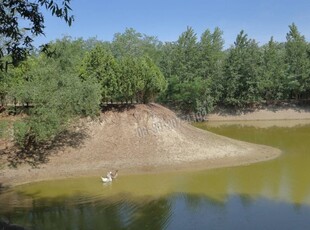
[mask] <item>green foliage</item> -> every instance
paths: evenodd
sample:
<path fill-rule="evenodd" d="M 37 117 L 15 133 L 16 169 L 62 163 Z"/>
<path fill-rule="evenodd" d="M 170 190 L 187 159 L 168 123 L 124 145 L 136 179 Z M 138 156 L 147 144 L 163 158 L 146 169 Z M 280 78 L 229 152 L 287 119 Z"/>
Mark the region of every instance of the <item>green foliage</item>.
<path fill-rule="evenodd" d="M 57 62 L 57 67 L 61 71 L 68 73 L 69 72 L 77 75 L 79 72 L 79 68 L 78 68 L 82 61 L 86 52 L 86 48 L 85 48 L 87 41 L 82 40 L 81 38 L 73 40 L 71 37 L 66 36 L 61 39 L 57 39 L 57 40 L 46 45 L 43 52 L 50 58 Z"/>
<path fill-rule="evenodd" d="M 113 54 L 116 58 L 121 58 L 127 56 L 138 58 L 144 56 L 148 56 L 154 61 L 152 62 L 158 63 L 160 56 L 160 52 L 161 42 L 157 38 L 153 36 L 149 36 L 142 34 L 138 32 L 132 28 L 127 28 L 124 33 L 115 33 L 113 41 L 110 46 Z"/>
<path fill-rule="evenodd" d="M 263 51 L 262 73 L 259 82 L 259 87 L 260 93 L 262 98 L 267 101 L 272 100 L 277 100 L 284 99 L 288 98 L 286 87 L 286 76 L 285 78 L 286 66 L 284 61 L 285 57 L 285 54 L 283 45 L 276 42 L 272 38 L 266 45 L 262 47 Z"/>
<path fill-rule="evenodd" d="M 238 35 L 235 43 L 233 47 L 231 47 L 226 58 L 224 68 L 224 74 L 223 83 L 224 87 L 223 98 L 224 103 L 229 105 L 238 106 L 250 105 L 257 102 L 260 102 L 260 98 L 258 85 L 259 79 L 261 72 L 260 61 L 261 63 L 261 53 L 257 44 L 254 40 L 248 38 L 244 31 L 241 31 Z"/>
<path fill-rule="evenodd" d="M 109 101 L 115 99 L 115 96 L 119 94 L 117 74 L 118 70 L 118 64 L 110 51 L 106 49 L 103 45 L 99 44 L 87 54 L 83 61 L 80 71 L 80 76 L 84 79 L 92 79 L 90 78 L 96 79 L 101 86 L 101 93 L 104 101 Z"/>
<path fill-rule="evenodd" d="M 134 100 L 138 102 L 147 103 L 155 99 L 156 95 L 165 90 L 166 86 L 166 81 L 163 75 L 157 66 L 153 62 L 150 58 L 146 57 L 138 58 L 127 56 L 120 59 L 119 80 L 119 87 L 121 91 L 120 98 L 125 101 Z"/>
<path fill-rule="evenodd" d="M 84 79 L 95 79 L 101 86 L 102 97 L 105 102 L 111 101 L 126 102 L 134 100 L 140 102 L 147 103 L 155 98 L 157 94 L 164 90 L 166 86 L 166 82 L 164 77 L 160 70 L 149 57 L 138 57 L 126 55 L 120 58 L 116 59 L 108 49 L 102 45 L 98 45 L 88 53 L 83 61 L 80 72 L 80 76 Z"/>
<path fill-rule="evenodd" d="M 0 138 L 6 138 L 8 137 L 9 123 L 8 121 L 0 121 Z"/>
<path fill-rule="evenodd" d="M 116 33 L 112 42 L 104 42 L 93 39 L 86 40 L 67 37 L 52 42 L 46 46 L 39 52 L 34 52 L 17 66 L 4 72 L 0 70 L 0 99 L 2 104 L 18 105 L 28 116 L 14 125 L 14 133 L 16 141 L 23 147 L 51 140 L 66 128 L 75 117 L 86 116 L 97 116 L 101 103 L 120 103 L 129 102 L 146 103 L 157 100 L 186 112 L 212 111 L 215 106 L 220 105 L 240 107 L 256 105 L 260 103 L 288 99 L 309 99 L 310 93 L 310 45 L 297 29 L 296 25 L 292 24 L 289 28 L 286 43 L 275 42 L 272 37 L 268 44 L 260 46 L 243 31 L 238 34 L 235 43 L 227 50 L 223 50 L 224 41 L 222 37 L 223 33 L 219 28 L 204 31 L 199 40 L 193 29 L 189 27 L 180 35 L 177 41 L 173 42 L 162 43 L 155 37 L 144 35 L 132 29 L 128 29 L 123 33 Z M 11 62 L 11 56 L 4 56 L 2 60 Z M 4 37 L 0 44 L 6 43 Z"/>
<path fill-rule="evenodd" d="M 162 59 L 160 63 L 160 67 L 168 80 L 168 87 L 164 94 L 161 95 L 160 100 L 163 102 L 185 111 L 200 111 L 202 110 L 211 111 L 221 95 L 221 87 L 220 80 L 222 75 L 223 47 L 222 33 L 217 27 L 212 34 L 209 30 L 208 30 L 203 33 L 200 41 L 197 41 L 197 37 L 192 28 L 188 27 L 186 31 L 181 34 L 176 43 L 166 43 L 162 49 Z"/>
<path fill-rule="evenodd" d="M 28 52 L 32 49 L 33 37 L 44 34 L 44 18 L 42 12 L 42 7 L 45 8 L 58 18 L 62 18 L 70 26 L 74 20 L 73 16 L 69 14 L 71 9 L 70 6 L 70 0 L 61 0 L 61 6 L 56 1 L 50 0 L 40 0 L 36 1 L 28 0 L 17 1 L 7 0 L 2 0 L 0 6 L 0 37 L 4 40 L 3 44 L 0 44 L 0 70 L 7 70 L 7 65 L 12 63 L 15 67 L 22 60 L 26 58 Z M 6 55 L 10 55 L 11 60 L 9 61 L 3 59 Z M 28 27 L 23 27 L 20 25 L 28 25 Z"/>
<path fill-rule="evenodd" d="M 70 85 L 71 89 L 69 88 L 67 89 L 71 90 L 71 94 L 69 91 L 68 93 L 71 97 L 72 98 L 68 100 L 68 104 L 71 104 L 72 106 L 73 115 L 77 115 L 85 117 L 85 116 L 94 117 L 98 115 L 99 115 L 100 109 L 100 105 L 102 98 L 100 94 L 101 87 L 100 86 L 94 79 L 87 79 L 83 81 L 76 77 L 72 77 L 74 80 L 74 84 Z"/>
<path fill-rule="evenodd" d="M 215 28 L 214 32 L 212 34 L 210 30 L 206 30 L 201 36 L 201 40 L 199 44 L 199 48 L 200 52 L 199 57 L 199 64 L 200 62 L 199 68 L 203 77 L 206 78 L 212 78 L 216 79 L 222 75 L 222 61 L 224 57 L 223 49 L 224 43 L 223 39 L 222 38 L 223 33 L 219 28 Z"/>
<path fill-rule="evenodd" d="M 139 88 L 135 90 L 137 95 L 136 98 L 139 96 L 142 99 L 143 103 L 147 103 L 150 101 L 155 99 L 156 95 L 165 90 L 167 86 L 166 80 L 164 76 L 161 72 L 160 70 L 149 57 L 145 57 L 141 59 L 140 59 L 138 64 L 140 65 L 140 75 L 143 78 L 137 79 L 137 82 L 141 82 L 138 86 Z"/>
<path fill-rule="evenodd" d="M 13 88 L 12 95 L 15 95 L 16 101 L 23 101 L 26 97 L 33 106 L 29 111 L 29 116 L 23 121 L 16 124 L 14 133 L 16 141 L 23 147 L 27 148 L 35 144 L 50 140 L 66 128 L 72 118 L 79 116 L 94 116 L 98 114 L 100 101 L 101 102 L 100 89 L 97 83 L 91 79 L 83 81 L 77 76 L 69 73 L 63 73 L 59 67 L 57 62 L 43 56 L 36 60 L 39 62 L 36 67 L 29 70 L 26 74 L 32 76 L 19 85 L 20 92 L 16 94 L 16 87 Z"/>
<path fill-rule="evenodd" d="M 162 55 L 159 65 L 168 82 L 167 90 L 160 96 L 160 100 L 164 103 L 171 105 L 186 111 L 201 110 L 201 106 L 205 106 L 206 111 L 210 111 L 217 104 L 239 107 L 250 106 L 267 101 L 281 100 L 290 99 L 309 98 L 310 94 L 310 56 L 309 44 L 299 32 L 296 26 L 291 24 L 286 43 L 280 43 L 274 42 L 272 38 L 269 43 L 260 47 L 253 39 L 249 39 L 246 33 L 242 31 L 239 33 L 234 44 L 230 49 L 223 51 L 223 45 L 222 32 L 218 27 L 212 32 L 208 30 L 203 32 L 199 42 L 195 33 L 192 28 L 188 27 L 186 31 L 182 33 L 176 42 L 165 43 L 161 48 Z"/>
<path fill-rule="evenodd" d="M 287 72 L 288 88 L 297 100 L 301 95 L 301 94 L 305 92 L 310 90 L 310 69 L 309 48 L 307 42 L 305 41 L 305 37 L 300 34 L 295 23 L 289 26 L 290 30 L 286 37 L 287 41 L 285 45 L 285 53 L 286 51 L 285 61 L 288 67 Z"/>
<path fill-rule="evenodd" d="M 198 110 L 202 110 L 201 106 L 205 106 L 202 108 L 209 112 L 213 110 L 213 108 L 220 99 L 223 91 L 223 81 L 222 83 L 223 75 L 223 64 L 225 56 L 223 51 L 224 41 L 222 37 L 223 33 L 219 28 L 215 28 L 213 32 L 206 30 L 201 36 L 199 47 L 199 75 L 204 79 L 206 79 L 204 86 L 205 86 L 205 91 L 204 98 L 199 100 L 205 103 L 200 103 L 201 107 L 197 105 Z"/>
<path fill-rule="evenodd" d="M 25 146 L 29 143 L 26 143 L 27 136 L 29 132 L 30 128 L 27 122 L 21 121 L 19 121 L 14 123 L 14 135 L 16 143 L 20 146 Z"/>
<path fill-rule="evenodd" d="M 198 72 L 198 60 L 199 56 L 198 53 L 197 36 L 194 31 L 191 27 L 188 27 L 186 31 L 181 34 L 176 43 L 175 49 L 174 50 L 173 61 L 174 63 L 173 68 L 174 74 L 178 76 L 181 81 L 191 80 L 197 76 Z"/>
<path fill-rule="evenodd" d="M 5 99 L 7 95 L 8 91 L 8 78 L 6 73 L 0 71 L 0 105 L 4 104 L 5 103 Z"/>
<path fill-rule="evenodd" d="M 134 95 L 134 88 L 138 89 L 144 86 L 141 86 L 141 82 L 139 80 L 138 69 L 136 59 L 128 56 L 119 59 L 119 62 L 118 83 L 118 87 L 120 91 L 118 98 L 121 102 L 125 101 L 127 102 L 133 99 Z M 136 82 L 136 85 L 133 85 L 134 82 Z"/>

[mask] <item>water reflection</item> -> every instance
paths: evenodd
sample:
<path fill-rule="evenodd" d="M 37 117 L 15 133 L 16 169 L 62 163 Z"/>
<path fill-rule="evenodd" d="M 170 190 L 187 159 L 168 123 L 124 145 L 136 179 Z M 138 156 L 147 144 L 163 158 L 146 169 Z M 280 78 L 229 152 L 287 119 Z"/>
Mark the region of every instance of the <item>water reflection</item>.
<path fill-rule="evenodd" d="M 284 202 L 279 202 L 261 197 L 254 198 L 247 195 L 229 195 L 224 201 L 215 200 L 206 196 L 185 194 L 181 194 L 173 194 L 166 197 L 153 200 L 144 199 L 140 200 L 122 199 L 117 202 L 111 202 L 107 199 L 100 202 L 92 203 L 86 203 L 74 205 L 67 205 L 55 200 L 47 204 L 42 201 L 36 201 L 31 208 L 15 210 L 14 214 L 6 213 L 2 215 L 7 218 L 30 229 L 96 229 L 174 229 L 309 229 L 310 225 L 310 205 L 296 205 Z"/>
<path fill-rule="evenodd" d="M 252 125 L 242 125 L 238 124 L 217 126 L 199 124 L 200 127 L 219 134 L 251 142 L 269 145 L 282 149 L 284 153 L 281 157 L 271 161 L 259 163 L 247 166 L 227 168 L 196 172 L 184 172 L 166 173 L 158 175 L 123 175 L 110 185 L 102 185 L 99 178 L 82 178 L 36 183 L 18 187 L 0 195 L 0 215 L 13 222 L 34 229 L 281 229 L 310 229 L 310 167 L 310 155 L 308 151 L 310 147 L 310 125 L 294 126 L 289 128 L 272 126 L 260 128 Z"/>
<path fill-rule="evenodd" d="M 168 199 L 163 198 L 155 200 L 143 199 L 139 201 L 134 201 L 129 199 L 125 199 L 125 195 L 123 199 L 119 199 L 112 198 L 113 202 L 108 199 L 101 200 L 96 202 L 74 204 L 76 200 L 81 199 L 78 197 L 72 197 L 64 203 L 56 198 L 50 200 L 42 199 L 38 200 L 34 199 L 31 207 L 25 208 L 16 208 L 14 211 L 4 212 L 2 216 L 11 221 L 32 229 L 161 229 L 166 227 L 169 221 L 171 212 L 171 205 Z"/>
<path fill-rule="evenodd" d="M 267 128 L 259 128 L 255 122 L 248 126 L 246 122 L 242 125 L 238 124 L 227 124 L 218 126 L 202 124 L 197 124 L 202 128 L 207 129 L 213 132 L 230 137 L 259 144 L 264 144 L 280 148 L 284 153 L 280 158 L 261 164 L 252 165 L 245 168 L 241 167 L 234 170 L 236 183 L 235 184 L 235 192 L 253 195 L 257 195 L 262 194 L 272 199 L 282 199 L 286 201 L 298 204 L 305 203 L 310 204 L 310 167 L 310 156 L 309 152 L 310 146 L 310 125 L 297 125 L 290 128 L 275 126 Z"/>

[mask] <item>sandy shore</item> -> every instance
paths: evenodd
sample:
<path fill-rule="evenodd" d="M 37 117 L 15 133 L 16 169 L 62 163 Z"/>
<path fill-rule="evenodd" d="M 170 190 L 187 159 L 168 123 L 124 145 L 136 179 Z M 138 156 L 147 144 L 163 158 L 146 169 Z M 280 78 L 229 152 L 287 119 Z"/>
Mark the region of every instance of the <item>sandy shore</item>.
<path fill-rule="evenodd" d="M 12 159 L 12 155 L 4 154 L 7 150 L 2 150 L 1 161 L 5 164 L 0 171 L 0 184 L 7 185 L 15 185 L 37 181 L 80 176 L 99 176 L 113 169 L 118 169 L 123 173 L 152 173 L 177 170 L 196 170 L 249 164 L 272 159 L 280 155 L 280 150 L 271 147 L 243 142 L 224 137 L 198 129 L 178 119 L 173 112 L 157 104 L 139 105 L 120 110 L 109 111 L 101 114 L 99 121 L 84 121 L 84 125 L 75 127 L 69 137 L 63 139 L 62 143 L 44 153 L 46 162 L 31 162 L 36 163 L 34 168 L 28 163 L 19 164 L 17 168 L 7 167 L 8 159 Z M 24 160 L 30 162 L 33 158 Z"/>
<path fill-rule="evenodd" d="M 310 108 L 302 107 L 291 106 L 289 107 L 268 107 L 252 111 L 243 111 L 232 113 L 225 111 L 220 111 L 209 114 L 206 118 L 210 121 L 255 121 L 278 120 L 310 120 Z"/>

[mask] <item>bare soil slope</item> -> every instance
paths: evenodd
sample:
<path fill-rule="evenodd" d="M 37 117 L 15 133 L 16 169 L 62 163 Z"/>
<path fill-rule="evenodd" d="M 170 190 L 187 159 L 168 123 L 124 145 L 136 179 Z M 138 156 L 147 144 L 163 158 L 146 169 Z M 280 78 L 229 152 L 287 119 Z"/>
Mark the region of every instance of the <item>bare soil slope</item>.
<path fill-rule="evenodd" d="M 0 183 L 9 184 L 17 184 L 40 180 L 89 175 L 100 175 L 111 169 L 119 169 L 121 173 L 156 172 L 173 170 L 198 169 L 242 165 L 275 158 L 280 154 L 279 150 L 270 147 L 237 141 L 198 129 L 178 119 L 174 113 L 166 108 L 157 104 L 137 105 L 104 111 L 97 121 L 82 121 L 87 129 L 82 137 L 77 139 L 78 143 L 56 149 L 48 157 L 48 162 L 33 168 L 27 164 L 20 165 L 15 169 L 7 167 L 0 169 Z M 75 134 L 83 131 L 79 128 L 75 128 Z"/>

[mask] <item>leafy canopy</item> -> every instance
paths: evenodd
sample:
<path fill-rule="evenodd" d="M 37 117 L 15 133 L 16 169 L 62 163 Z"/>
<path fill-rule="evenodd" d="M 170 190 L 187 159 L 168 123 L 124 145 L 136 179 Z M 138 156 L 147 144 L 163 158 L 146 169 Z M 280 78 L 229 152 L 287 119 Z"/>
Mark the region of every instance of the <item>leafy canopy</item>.
<path fill-rule="evenodd" d="M 15 136 L 16 140 L 21 146 L 26 148 L 35 144 L 50 140 L 66 128 L 73 118 L 81 116 L 96 116 L 99 111 L 99 107 L 101 99 L 100 92 L 100 88 L 96 82 L 91 79 L 83 80 L 76 75 L 64 72 L 59 68 L 58 63 L 50 58 L 47 58 L 43 55 L 36 60 L 35 68 L 31 68 L 23 74 L 29 76 L 28 80 L 23 80 L 20 85 L 17 93 L 15 86 L 12 90 L 11 94 L 15 96 L 17 101 L 24 103 L 29 102 L 31 106 L 28 113 L 30 115 L 20 122 L 15 123 Z"/>
<path fill-rule="evenodd" d="M 25 58 L 29 50 L 33 48 L 32 42 L 34 36 L 44 35 L 44 17 L 42 13 L 42 8 L 45 8 L 57 17 L 62 19 L 70 26 L 74 20 L 74 17 L 70 13 L 71 10 L 70 5 L 70 0 L 62 0 L 60 4 L 53 0 L 39 0 L 35 1 L 31 0 L 1 0 L 0 3 L 0 70 L 7 70 L 8 64 L 12 64 L 16 67 L 19 62 Z M 9 62 L 2 59 L 5 55 L 10 55 L 11 59 Z"/>

